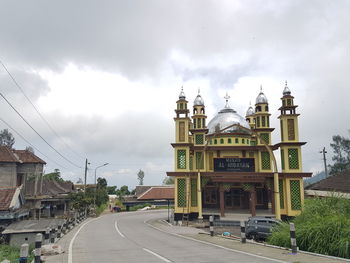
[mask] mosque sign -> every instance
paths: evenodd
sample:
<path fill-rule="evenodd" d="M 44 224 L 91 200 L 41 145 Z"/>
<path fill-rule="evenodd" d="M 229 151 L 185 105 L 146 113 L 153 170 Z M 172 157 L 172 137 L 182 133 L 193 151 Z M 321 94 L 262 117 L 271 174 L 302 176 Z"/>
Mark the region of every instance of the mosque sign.
<path fill-rule="evenodd" d="M 214 171 L 217 172 L 255 172 L 255 167 L 254 158 L 214 158 Z"/>

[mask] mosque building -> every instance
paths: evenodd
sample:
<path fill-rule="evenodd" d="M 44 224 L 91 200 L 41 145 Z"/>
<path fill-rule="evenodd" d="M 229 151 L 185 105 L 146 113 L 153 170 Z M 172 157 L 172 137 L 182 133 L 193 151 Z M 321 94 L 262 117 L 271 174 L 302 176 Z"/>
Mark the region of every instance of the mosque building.
<path fill-rule="evenodd" d="M 201 218 L 214 214 L 224 217 L 234 213 L 248 213 L 252 215 L 274 215 L 278 218 L 298 215 L 303 207 L 304 197 L 303 177 L 310 177 L 312 173 L 303 173 L 302 168 L 302 157 L 301 148 L 306 142 L 299 142 L 298 114 L 296 110 L 298 106 L 294 104 L 294 99 L 286 82 L 281 100 L 282 104 L 279 111 L 281 141 L 276 144 L 272 144 L 271 135 L 275 128 L 270 128 L 270 117 L 268 101 L 262 89 L 256 98 L 255 109 L 250 106 L 244 118 L 229 106 L 229 96 L 225 95 L 226 105 L 207 123 L 204 100 L 199 92 L 193 103 L 192 117 L 188 106 L 188 102 L 182 88 L 177 103 L 175 122 L 175 143 L 171 144 L 174 150 L 175 171 L 166 174 L 175 177 L 175 220 L 180 220 L 186 218 Z M 277 171 L 276 159 L 272 153 L 279 149 L 280 154 L 281 166 L 282 171 Z"/>

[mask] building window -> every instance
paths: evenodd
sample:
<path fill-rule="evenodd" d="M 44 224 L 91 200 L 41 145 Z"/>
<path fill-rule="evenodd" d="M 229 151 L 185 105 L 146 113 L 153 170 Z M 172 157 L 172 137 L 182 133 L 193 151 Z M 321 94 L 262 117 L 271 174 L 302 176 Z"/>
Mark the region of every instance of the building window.
<path fill-rule="evenodd" d="M 191 179 L 191 205 L 192 207 L 196 207 L 197 205 L 197 179 Z"/>
<path fill-rule="evenodd" d="M 202 157 L 202 153 L 200 152 L 196 152 L 196 168 L 199 169 L 204 169 L 204 161 Z"/>
<path fill-rule="evenodd" d="M 206 123 L 205 125 L 205 119 L 202 119 L 203 128 L 205 128 Z"/>
<path fill-rule="evenodd" d="M 180 169 L 186 169 L 186 150 L 177 150 L 177 168 Z"/>
<path fill-rule="evenodd" d="M 199 130 L 201 127 L 201 119 L 199 117 L 197 120 L 198 121 L 198 125 L 197 126 Z"/>
<path fill-rule="evenodd" d="M 224 144 L 224 139 L 220 139 L 220 144 Z"/>
<path fill-rule="evenodd" d="M 290 184 L 291 200 L 291 206 L 292 210 L 301 210 L 301 203 L 300 186 L 300 181 L 298 180 L 290 180 Z"/>
<path fill-rule="evenodd" d="M 217 144 L 217 139 L 214 139 L 214 144 Z"/>
<path fill-rule="evenodd" d="M 299 169 L 298 151 L 298 149 L 294 148 L 293 148 L 289 149 L 288 148 L 289 165 L 289 169 Z"/>
<path fill-rule="evenodd" d="M 189 162 L 189 169 L 192 170 L 193 170 L 193 157 L 194 156 L 190 155 Z"/>
<path fill-rule="evenodd" d="M 268 106 L 265 106 L 265 111 L 268 112 L 269 110 Z"/>
<path fill-rule="evenodd" d="M 204 135 L 202 134 L 197 134 L 199 135 L 195 135 L 195 138 L 196 144 L 203 144 L 204 142 Z"/>
<path fill-rule="evenodd" d="M 242 138 L 242 144 L 245 144 L 245 140 L 246 139 Z"/>
<path fill-rule="evenodd" d="M 287 106 L 291 106 L 292 104 L 292 103 L 291 99 L 287 99 Z"/>
<path fill-rule="evenodd" d="M 181 122 L 183 121 L 179 122 L 179 140 L 180 142 L 184 142 L 185 140 L 185 122 Z"/>
<path fill-rule="evenodd" d="M 183 110 L 183 103 L 180 103 L 180 110 Z"/>
<path fill-rule="evenodd" d="M 247 140 L 247 144 L 250 144 L 250 140 L 248 138 Z"/>
<path fill-rule="evenodd" d="M 261 166 L 263 170 L 270 170 L 271 168 L 270 156 L 269 152 L 261 152 Z"/>
<path fill-rule="evenodd" d="M 182 178 L 178 179 L 177 180 L 177 189 L 178 187 L 177 196 L 177 203 L 178 207 L 186 207 L 186 179 Z"/>
<path fill-rule="evenodd" d="M 196 129 L 196 128 L 197 124 L 196 126 L 197 123 L 195 118 L 193 121 L 193 128 Z"/>
<path fill-rule="evenodd" d="M 235 138 L 235 143 L 238 144 L 239 142 L 238 138 Z"/>
<path fill-rule="evenodd" d="M 283 180 L 281 179 L 279 179 L 279 186 L 280 202 L 280 208 L 283 209 L 284 209 L 284 191 Z"/>
<path fill-rule="evenodd" d="M 267 144 L 271 143 L 269 141 L 269 134 L 267 133 L 261 133 L 260 135 L 261 141 L 260 139 L 261 144 L 265 144 L 262 142 L 262 140 Z"/>
<path fill-rule="evenodd" d="M 259 115 L 256 119 L 256 123 L 257 127 L 260 127 L 260 119 Z"/>
<path fill-rule="evenodd" d="M 281 152 L 281 164 L 283 171 L 285 168 L 285 164 L 284 155 L 284 151 L 282 148 L 280 154 Z"/>
<path fill-rule="evenodd" d="M 288 140 L 295 140 L 295 131 L 294 120 L 292 119 L 288 119 L 287 122 L 288 138 Z"/>
<path fill-rule="evenodd" d="M 230 138 L 228 138 L 228 143 L 231 144 L 232 143 L 232 139 Z"/>
<path fill-rule="evenodd" d="M 262 116 L 262 127 L 265 127 L 266 125 L 266 121 L 265 116 Z"/>
<path fill-rule="evenodd" d="M 216 188 L 206 188 L 204 192 L 205 193 L 204 196 L 205 197 L 204 200 L 206 204 L 217 204 L 217 192 Z"/>

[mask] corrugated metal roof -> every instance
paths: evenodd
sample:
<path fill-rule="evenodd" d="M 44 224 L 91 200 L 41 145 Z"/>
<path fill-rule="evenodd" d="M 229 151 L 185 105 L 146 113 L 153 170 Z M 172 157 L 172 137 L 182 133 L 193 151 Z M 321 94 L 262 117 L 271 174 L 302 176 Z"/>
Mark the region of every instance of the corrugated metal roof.
<path fill-rule="evenodd" d="M 344 171 L 337 175 L 328 177 L 320 181 L 310 185 L 305 188 L 306 189 L 310 190 L 331 191 L 346 193 L 350 193 L 350 169 Z"/>

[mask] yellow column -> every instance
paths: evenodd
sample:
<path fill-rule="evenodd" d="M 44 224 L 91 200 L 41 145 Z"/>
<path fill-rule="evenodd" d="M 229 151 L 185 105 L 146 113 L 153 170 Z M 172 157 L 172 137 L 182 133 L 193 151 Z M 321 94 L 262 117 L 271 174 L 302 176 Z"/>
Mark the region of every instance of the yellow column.
<path fill-rule="evenodd" d="M 198 170 L 197 179 L 197 197 L 198 213 L 198 220 L 203 220 L 202 211 L 202 202 L 201 185 L 201 178 L 200 173 Z"/>

